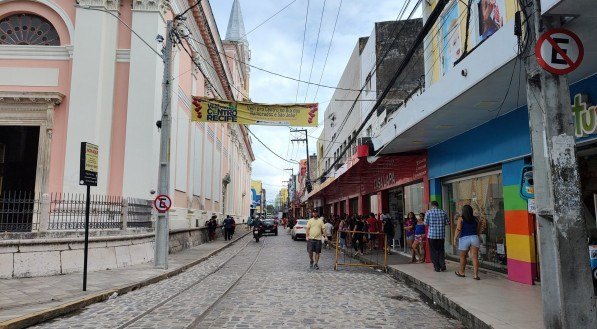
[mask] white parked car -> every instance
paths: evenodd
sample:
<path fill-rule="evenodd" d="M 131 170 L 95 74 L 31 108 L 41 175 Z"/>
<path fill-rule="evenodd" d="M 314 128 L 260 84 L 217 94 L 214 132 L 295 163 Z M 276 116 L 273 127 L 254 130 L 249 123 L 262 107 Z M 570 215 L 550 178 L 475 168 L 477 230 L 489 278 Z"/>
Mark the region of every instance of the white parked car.
<path fill-rule="evenodd" d="M 302 239 L 306 239 L 306 227 L 308 220 L 306 219 L 298 219 L 297 222 L 291 231 L 291 235 L 293 240 Z"/>

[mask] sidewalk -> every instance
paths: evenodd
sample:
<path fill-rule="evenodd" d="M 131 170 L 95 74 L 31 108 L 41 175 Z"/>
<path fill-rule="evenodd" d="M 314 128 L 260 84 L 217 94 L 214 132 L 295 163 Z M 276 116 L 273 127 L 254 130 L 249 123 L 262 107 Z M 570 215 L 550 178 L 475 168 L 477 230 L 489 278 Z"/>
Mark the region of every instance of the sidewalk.
<path fill-rule="evenodd" d="M 540 286 L 532 286 L 509 281 L 505 275 L 480 269 L 480 281 L 473 280 L 471 270 L 467 269 L 466 278 L 457 277 L 454 273 L 459 265 L 455 262 L 447 261 L 447 271 L 439 273 L 434 271 L 431 264 L 411 264 L 409 258 L 400 254 L 393 254 L 388 256 L 388 271 L 393 277 L 410 285 L 425 295 L 438 305 L 462 322 L 468 328 L 491 328 L 508 329 L 521 328 L 536 329 L 543 328 L 542 307 L 542 298 Z M 371 261 L 371 256 L 366 255 L 357 257 L 363 261 Z"/>
<path fill-rule="evenodd" d="M 136 265 L 120 269 L 89 272 L 87 280 L 87 292 L 82 292 L 82 273 L 43 277 L 15 279 L 0 279 L 0 328 L 20 328 L 77 310 L 91 304 L 105 300 L 114 293 L 122 294 L 159 281 L 175 275 L 203 261 L 232 244 L 221 239 L 214 242 L 207 243 L 173 254 L 169 254 L 169 270 L 153 269 L 153 262 Z M 249 232 L 243 231 L 237 233 L 233 243 L 245 236 Z"/>

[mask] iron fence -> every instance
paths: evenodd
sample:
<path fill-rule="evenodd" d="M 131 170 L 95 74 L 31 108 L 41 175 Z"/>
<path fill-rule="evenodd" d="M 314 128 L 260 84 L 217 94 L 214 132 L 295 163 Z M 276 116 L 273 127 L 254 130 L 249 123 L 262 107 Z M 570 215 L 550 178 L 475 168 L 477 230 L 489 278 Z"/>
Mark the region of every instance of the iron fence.
<path fill-rule="evenodd" d="M 133 198 L 128 198 L 127 201 L 127 227 L 134 228 L 152 228 L 152 222 L 151 218 L 153 205 L 150 200 L 141 199 Z"/>
<path fill-rule="evenodd" d="M 31 191 L 0 191 L 0 232 L 30 232 L 50 230 L 84 230 L 85 220 L 86 194 L 65 193 L 37 194 Z M 152 228 L 152 204 L 150 200 L 134 198 L 124 198 L 117 196 L 91 195 L 90 202 L 90 216 L 89 229 L 96 229 Z"/>
<path fill-rule="evenodd" d="M 84 229 L 85 219 L 86 194 L 64 193 L 52 193 L 50 196 L 50 205 L 48 225 L 48 230 L 75 230 Z M 89 229 L 122 229 L 122 197 L 98 195 L 91 195 L 90 200 L 90 210 Z"/>
<path fill-rule="evenodd" d="M 31 191 L 0 191 L 0 232 L 28 232 L 38 229 L 40 209 L 40 197 Z"/>

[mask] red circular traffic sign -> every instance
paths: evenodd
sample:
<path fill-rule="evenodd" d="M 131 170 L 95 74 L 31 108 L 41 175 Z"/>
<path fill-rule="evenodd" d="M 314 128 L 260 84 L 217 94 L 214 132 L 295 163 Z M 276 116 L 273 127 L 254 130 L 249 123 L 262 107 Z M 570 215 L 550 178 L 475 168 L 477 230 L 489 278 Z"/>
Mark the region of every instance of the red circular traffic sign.
<path fill-rule="evenodd" d="M 171 207 L 172 203 L 171 198 L 167 195 L 158 195 L 154 200 L 154 206 L 158 212 L 163 213 L 167 212 Z"/>
<path fill-rule="evenodd" d="M 561 28 L 557 28 L 546 31 L 539 39 L 535 48 L 535 55 L 540 66 L 548 72 L 559 75 L 564 75 L 570 73 L 579 67 L 584 57 L 584 47 L 579 37 L 571 31 Z"/>

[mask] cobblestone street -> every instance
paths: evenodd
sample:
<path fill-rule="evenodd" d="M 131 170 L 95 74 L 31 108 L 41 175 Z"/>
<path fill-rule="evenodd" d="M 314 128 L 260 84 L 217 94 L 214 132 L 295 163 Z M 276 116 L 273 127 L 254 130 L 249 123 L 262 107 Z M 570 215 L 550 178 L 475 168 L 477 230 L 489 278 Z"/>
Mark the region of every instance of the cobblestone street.
<path fill-rule="evenodd" d="M 39 326 L 37 328 L 398 328 L 461 328 L 460 323 L 441 314 L 424 303 L 416 292 L 382 273 L 366 268 L 340 268 L 338 272 L 333 270 L 333 253 L 327 249 L 323 252 L 319 270 L 309 269 L 305 241 L 291 241 L 289 236 L 282 232 L 279 236 L 268 236 L 256 243 L 248 236 L 217 255 L 177 276 L 105 302 L 92 305 L 71 316 L 59 318 Z"/>

